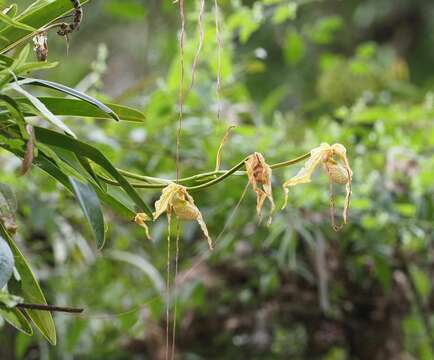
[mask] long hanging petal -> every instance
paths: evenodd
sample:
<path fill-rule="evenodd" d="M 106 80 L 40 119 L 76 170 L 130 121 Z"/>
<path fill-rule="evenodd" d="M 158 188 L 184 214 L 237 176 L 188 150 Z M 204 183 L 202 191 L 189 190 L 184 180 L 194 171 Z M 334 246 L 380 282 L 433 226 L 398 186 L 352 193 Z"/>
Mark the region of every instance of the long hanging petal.
<path fill-rule="evenodd" d="M 305 164 L 303 168 L 292 178 L 284 183 L 285 201 L 284 208 L 287 204 L 289 187 L 310 182 L 312 174 L 318 165 L 322 163 L 329 179 L 330 205 L 330 210 L 332 217 L 332 222 L 334 230 L 338 230 L 342 227 L 335 224 L 334 212 L 333 185 L 334 183 L 346 186 L 346 194 L 343 212 L 343 221 L 346 225 L 348 221 L 349 204 L 352 190 L 352 177 L 353 173 L 350 167 L 347 155 L 346 149 L 342 144 L 336 143 L 331 146 L 327 143 L 323 143 L 319 146 L 311 151 L 309 160 Z"/>
<path fill-rule="evenodd" d="M 210 250 L 213 250 L 213 245 L 201 213 L 194 203 L 194 199 L 189 195 L 185 187 L 176 183 L 172 183 L 163 189 L 161 197 L 155 204 L 156 210 L 154 214 L 154 219 L 157 219 L 161 214 L 165 212 L 170 216 L 172 209 L 179 220 L 194 220 L 198 222 L 202 231 L 207 239 Z"/>
<path fill-rule="evenodd" d="M 137 213 L 134 219 L 134 222 L 140 226 L 145 229 L 145 232 L 147 239 L 151 239 L 148 226 L 146 223 L 147 221 L 151 221 L 152 219 L 145 213 Z"/>
<path fill-rule="evenodd" d="M 162 190 L 162 194 L 159 200 L 155 203 L 155 207 L 154 220 L 158 218 L 159 216 L 165 212 L 170 210 L 169 208 L 177 191 L 178 191 L 178 186 L 181 186 L 180 185 L 173 183 L 171 183 L 166 187 Z"/>
<path fill-rule="evenodd" d="M 352 190 L 352 179 L 353 173 L 350 167 L 347 155 L 346 149 L 343 145 L 339 144 L 334 144 L 332 147 L 334 153 L 339 157 L 343 164 L 343 167 L 346 173 L 346 176 L 348 180 L 345 184 L 346 186 L 346 195 L 344 204 L 343 215 L 344 224 L 347 224 L 348 220 L 349 207 Z"/>
<path fill-rule="evenodd" d="M 331 148 L 329 144 L 323 142 L 319 147 L 312 149 L 310 153 L 310 157 L 307 161 L 302 169 L 292 178 L 286 181 L 283 185 L 285 193 L 285 202 L 283 208 L 285 208 L 287 204 L 289 189 L 289 187 L 305 183 L 309 183 L 311 181 L 311 177 L 316 168 L 321 162 L 323 159 L 324 155 L 327 155 Z"/>

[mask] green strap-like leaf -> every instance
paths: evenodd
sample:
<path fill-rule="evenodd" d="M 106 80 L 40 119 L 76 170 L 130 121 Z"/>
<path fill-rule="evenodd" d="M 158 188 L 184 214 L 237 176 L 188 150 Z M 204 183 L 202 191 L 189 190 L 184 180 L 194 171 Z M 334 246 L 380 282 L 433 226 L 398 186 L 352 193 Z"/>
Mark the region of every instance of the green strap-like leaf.
<path fill-rule="evenodd" d="M 28 92 L 21 87 L 18 83 L 19 82 L 9 83 L 9 87 L 13 89 L 26 97 L 39 112 L 43 117 L 49 121 L 54 125 L 64 131 L 71 136 L 75 137 L 75 135 L 69 127 L 67 126 L 58 118 L 52 113 L 49 110 L 39 99 Z"/>
<path fill-rule="evenodd" d="M 29 322 L 20 310 L 16 308 L 8 308 L 4 306 L 0 305 L 0 316 L 4 318 L 7 322 L 18 330 L 29 336 L 33 335 L 33 330 Z"/>
<path fill-rule="evenodd" d="M 21 23 L 6 15 L 2 12 L 0 10 L 0 22 L 4 23 L 11 26 L 15 28 L 26 30 L 32 32 L 37 30 L 31 26 Z"/>
<path fill-rule="evenodd" d="M 6 66 L 3 70 L 0 71 L 0 88 L 3 88 L 3 86 L 12 80 L 16 77 L 16 70 L 24 65 L 29 55 L 30 50 L 30 46 L 26 45 L 18 54 L 18 55 L 13 61 L 10 65 Z"/>
<path fill-rule="evenodd" d="M 122 200 L 115 194 L 109 194 L 101 191 L 101 190 L 98 186 L 94 186 L 94 189 L 97 193 L 101 201 L 108 205 L 111 209 L 127 219 L 133 220 L 135 213 L 130 207 L 129 204 L 127 204 Z M 69 177 L 54 163 L 41 154 L 35 161 L 35 165 L 37 166 L 50 175 L 60 183 L 67 189 L 72 193 L 74 193 L 71 183 L 69 181 Z"/>
<path fill-rule="evenodd" d="M 99 199 L 96 193 L 91 186 L 80 182 L 71 177 L 69 179 L 75 194 L 86 217 L 91 227 L 96 240 L 98 249 L 102 249 L 104 245 L 105 241 L 105 230 L 104 219 L 100 204 Z"/>
<path fill-rule="evenodd" d="M 134 209 L 134 201 L 129 194 L 121 191 L 122 188 L 102 188 L 97 185 L 92 183 L 93 180 L 84 169 L 85 175 L 67 160 L 73 158 L 78 155 L 68 149 L 61 150 L 64 152 L 58 155 L 57 154 L 59 147 L 43 144 L 38 141 L 39 155 L 34 160 L 33 164 L 41 169 L 51 176 L 60 183 L 73 194 L 74 192 L 68 178 L 73 177 L 79 179 L 83 182 L 88 181 L 93 187 L 101 201 L 121 216 L 128 220 L 133 221 L 136 212 Z M 4 130 L 0 132 L 0 137 L 4 143 L 2 145 L 3 148 L 21 158 L 25 155 L 25 143 L 15 137 L 20 135 L 16 126 L 7 127 L 8 131 Z M 65 154 L 69 152 L 73 155 L 64 159 Z M 15 142 L 19 141 L 19 146 Z"/>
<path fill-rule="evenodd" d="M 103 119 L 111 119 L 114 117 L 92 104 L 81 100 L 55 97 L 37 97 L 54 115 L 61 116 L 84 117 Z M 145 115 L 139 111 L 129 107 L 110 103 L 105 103 L 105 105 L 111 109 L 119 116 L 120 120 L 135 122 L 143 122 L 145 119 Z M 35 114 L 30 107 L 30 103 L 28 99 L 24 98 L 17 98 L 16 101 L 21 105 L 26 106 L 24 113 Z"/>
<path fill-rule="evenodd" d="M 79 156 L 83 156 L 91 160 L 97 164 L 115 179 L 119 182 L 120 185 L 142 212 L 146 213 L 152 218 L 152 212 L 136 191 L 130 184 L 116 169 L 106 157 L 98 150 L 90 145 L 62 134 L 55 132 L 51 130 L 38 127 L 34 127 L 35 135 L 38 142 L 62 148 L 72 152 Z"/>
<path fill-rule="evenodd" d="M 30 78 L 22 78 L 18 83 L 21 85 L 33 85 L 46 87 L 63 93 L 84 101 L 97 107 L 102 111 L 106 113 L 110 116 L 117 121 L 119 121 L 119 116 L 111 109 L 100 101 L 84 93 L 66 86 L 53 82 L 45 80 Z"/>
<path fill-rule="evenodd" d="M 21 278 L 21 285 L 22 295 L 26 302 L 41 304 L 47 304 L 46 300 L 37 280 L 26 259 L 2 224 L 0 222 L 0 235 L 6 240 L 14 255 L 16 268 Z M 34 310 L 26 310 L 26 312 L 35 325 L 51 344 L 56 345 L 56 331 L 54 322 L 50 312 Z"/>

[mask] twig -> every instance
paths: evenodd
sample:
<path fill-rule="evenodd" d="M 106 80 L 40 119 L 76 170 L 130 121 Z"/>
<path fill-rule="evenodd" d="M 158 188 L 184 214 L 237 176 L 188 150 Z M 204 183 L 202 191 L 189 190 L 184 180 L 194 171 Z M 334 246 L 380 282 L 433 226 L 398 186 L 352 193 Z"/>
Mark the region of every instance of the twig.
<path fill-rule="evenodd" d="M 85 310 L 83 308 L 63 307 L 59 306 L 42 304 L 24 303 L 21 303 L 16 305 L 16 307 L 22 309 L 37 310 L 54 312 L 75 313 L 81 313 Z"/>

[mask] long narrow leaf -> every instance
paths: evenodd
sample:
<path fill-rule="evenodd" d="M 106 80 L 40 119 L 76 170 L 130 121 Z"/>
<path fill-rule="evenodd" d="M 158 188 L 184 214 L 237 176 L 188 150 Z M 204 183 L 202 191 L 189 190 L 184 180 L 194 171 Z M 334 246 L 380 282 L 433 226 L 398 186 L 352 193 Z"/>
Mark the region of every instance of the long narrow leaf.
<path fill-rule="evenodd" d="M 97 107 L 102 111 L 106 113 L 110 116 L 117 121 L 119 121 L 119 116 L 110 108 L 100 101 L 84 93 L 58 83 L 40 79 L 28 78 L 24 78 L 18 81 L 18 85 L 33 85 L 46 87 L 55 90 L 87 102 Z"/>
<path fill-rule="evenodd" d="M 74 193 L 71 183 L 69 182 L 69 178 L 58 166 L 41 154 L 35 161 L 35 165 L 37 166 L 51 176 L 60 183 L 68 190 L 72 193 Z M 100 200 L 108 206 L 114 211 L 128 219 L 132 220 L 135 216 L 135 212 L 127 205 L 122 201 L 118 199 L 115 195 L 106 193 L 102 191 L 99 187 L 95 186 L 94 185 L 94 189 L 97 193 Z"/>
<path fill-rule="evenodd" d="M 4 318 L 7 322 L 18 330 L 29 336 L 33 335 L 33 330 L 29 322 L 23 314 L 18 308 L 8 308 L 4 306 L 0 306 L 0 316 Z"/>
<path fill-rule="evenodd" d="M 35 127 L 35 134 L 37 141 L 45 144 L 59 147 L 75 153 L 76 154 L 88 158 L 100 166 L 115 179 L 118 181 L 120 185 L 138 207 L 142 211 L 152 217 L 152 212 L 136 191 L 130 184 L 116 169 L 99 150 L 85 143 L 62 134 L 46 129 L 38 127 Z"/>
<path fill-rule="evenodd" d="M 81 100 L 55 97 L 37 97 L 54 115 L 59 116 L 85 117 L 103 119 L 111 119 L 114 117 L 92 104 Z M 139 111 L 129 107 L 110 103 L 105 103 L 105 105 L 111 109 L 119 116 L 120 120 L 135 122 L 143 122 L 145 119 L 145 115 Z M 31 105 L 27 98 L 14 99 L 21 105 Z M 25 113 L 28 111 L 32 113 L 32 108 L 26 109 Z"/>
<path fill-rule="evenodd" d="M 0 222 L 0 235 L 6 240 L 14 255 L 16 268 L 21 278 L 21 288 L 25 301 L 40 304 L 47 304 L 45 298 L 37 280 L 26 259 L 21 252 L 2 224 Z M 28 315 L 35 325 L 51 344 L 56 345 L 56 332 L 54 322 L 51 313 L 45 311 L 31 310 L 26 310 Z"/>
<path fill-rule="evenodd" d="M 10 17 L 6 15 L 2 12 L 0 10 L 0 22 L 6 23 L 7 24 L 15 28 L 26 30 L 32 32 L 37 30 L 31 26 L 25 24 L 15 20 Z"/>
<path fill-rule="evenodd" d="M 42 115 L 49 121 L 53 124 L 75 138 L 75 134 L 59 119 L 53 114 L 49 110 L 39 99 L 31 94 L 25 90 L 15 82 L 10 84 L 9 83 L 9 87 L 20 93 L 25 96 Z"/>
<path fill-rule="evenodd" d="M 73 188 L 74 192 L 87 219 L 91 227 L 97 243 L 98 249 L 102 249 L 104 245 L 105 241 L 105 228 L 104 219 L 99 200 L 97 195 L 93 188 L 86 184 L 82 183 L 78 181 L 73 178 L 69 178 L 70 182 Z"/>

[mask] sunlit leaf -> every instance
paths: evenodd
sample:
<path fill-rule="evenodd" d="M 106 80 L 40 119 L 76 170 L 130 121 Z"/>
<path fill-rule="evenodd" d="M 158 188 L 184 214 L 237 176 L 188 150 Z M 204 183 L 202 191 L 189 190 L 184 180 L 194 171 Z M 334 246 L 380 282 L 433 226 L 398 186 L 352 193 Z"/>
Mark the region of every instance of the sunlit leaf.
<path fill-rule="evenodd" d="M 55 116 L 66 116 L 105 119 L 113 119 L 113 116 L 97 107 L 93 104 L 81 100 L 53 97 L 37 97 Z M 145 115 L 139 111 L 129 107 L 110 103 L 105 103 L 105 105 L 118 115 L 120 119 L 124 121 L 141 122 L 145 120 Z M 16 101 L 21 105 L 26 106 L 25 112 L 31 114 L 35 112 L 29 105 L 31 104 L 27 98 L 17 98 Z"/>
<path fill-rule="evenodd" d="M 47 304 L 44 296 L 37 280 L 26 259 L 1 223 L 0 224 L 0 235 L 6 240 L 14 255 L 16 268 L 21 278 L 21 287 L 22 295 L 26 302 L 41 304 Z M 54 322 L 50 312 L 35 310 L 26 310 L 26 312 L 35 325 L 51 344 L 56 345 L 56 332 Z"/>

